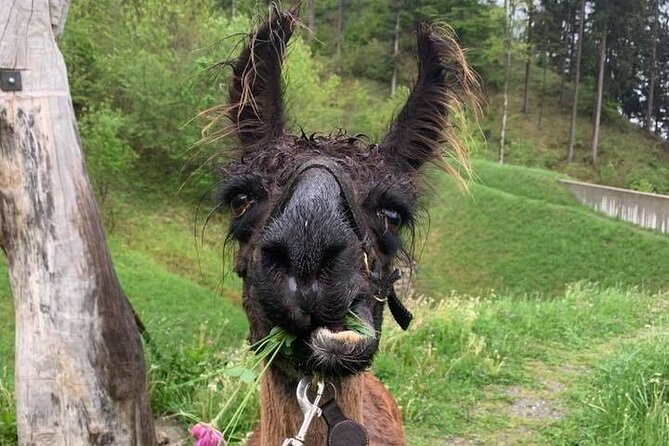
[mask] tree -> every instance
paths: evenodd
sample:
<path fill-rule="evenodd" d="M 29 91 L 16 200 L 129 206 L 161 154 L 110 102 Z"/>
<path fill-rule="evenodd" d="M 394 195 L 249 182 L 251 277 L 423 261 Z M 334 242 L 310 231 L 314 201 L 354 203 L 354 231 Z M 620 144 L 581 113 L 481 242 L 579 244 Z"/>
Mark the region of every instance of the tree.
<path fill-rule="evenodd" d="M 581 60 L 583 45 L 584 30 L 585 26 L 586 0 L 582 0 L 581 5 L 579 19 L 579 28 L 577 46 L 576 63 L 576 67 L 574 85 L 574 91 L 572 105 L 571 123 L 570 126 L 567 159 L 569 163 L 573 161 L 574 153 L 574 147 L 576 135 L 576 130 L 578 107 L 578 103 L 581 69 Z"/>
<path fill-rule="evenodd" d="M 313 44 L 316 31 L 316 0 L 308 0 L 307 4 L 308 12 L 307 17 L 308 15 L 308 20 L 307 24 L 308 28 L 308 39 L 307 41 L 310 46 Z"/>
<path fill-rule="evenodd" d="M 600 1 L 598 14 L 600 23 L 600 46 L 599 69 L 597 85 L 597 91 L 595 109 L 595 115 L 593 127 L 593 134 L 591 148 L 591 156 L 593 165 L 597 164 L 598 147 L 599 141 L 602 105 L 604 86 L 604 78 L 606 63 L 607 50 L 608 22 L 609 10 L 611 5 L 609 0 Z"/>
<path fill-rule="evenodd" d="M 526 58 L 525 71 L 523 105 L 522 112 L 526 115 L 529 111 L 529 89 L 532 59 L 533 30 L 536 11 L 534 0 L 527 0 L 526 9 L 527 18 L 526 41 L 527 46 L 526 53 Z"/>
<path fill-rule="evenodd" d="M 514 0 L 505 0 L 506 25 L 504 47 L 505 51 L 504 62 L 504 79 L 503 108 L 502 121 L 500 135 L 500 144 L 498 156 L 498 160 L 500 164 L 504 164 L 505 154 L 506 136 L 508 116 L 508 94 L 510 77 L 512 48 L 513 28 L 513 19 L 515 15 L 515 9 L 516 5 Z"/>
<path fill-rule="evenodd" d="M 574 11 L 575 9 L 573 1 L 568 1 L 563 3 L 566 5 L 566 14 L 564 17 L 564 25 L 562 34 L 563 38 L 563 46 L 564 44 L 561 64 L 562 64 L 560 73 L 561 77 L 559 101 L 561 105 L 564 103 L 565 87 L 568 71 L 573 60 L 574 26 Z"/>
<path fill-rule="evenodd" d="M 542 84 L 540 96 L 539 110 L 538 123 L 538 129 L 541 129 L 543 119 L 545 102 L 547 81 L 548 63 L 546 56 L 543 61 L 542 72 Z"/>
<path fill-rule="evenodd" d="M 654 113 L 654 106 L 655 88 L 657 80 L 657 51 L 658 35 L 660 8 L 660 4 L 659 0 L 651 0 L 651 18 L 652 22 L 650 35 L 651 57 L 649 65 L 649 84 L 647 94 L 647 105 L 644 122 L 644 128 L 650 131 L 652 125 Z"/>
<path fill-rule="evenodd" d="M 150 445 L 155 444 L 155 431 L 148 397 L 143 351 L 132 309 L 123 292 L 112 266 L 99 215 L 84 166 L 64 62 L 56 43 L 63 31 L 69 4 L 67 0 L 34 1 L 15 0 L 12 8 L 0 8 L 0 26 L 8 37 L 0 47 L 0 65 L 7 83 L 0 92 L 0 232 L 0 244 L 7 258 L 16 311 L 16 390 L 19 445 L 107 444 Z"/>
<path fill-rule="evenodd" d="M 393 62 L 393 67 L 391 79 L 391 96 L 395 95 L 397 87 L 397 80 L 399 68 L 399 51 L 400 29 L 400 9 L 399 4 L 395 13 L 395 25 L 393 37 L 393 52 L 392 56 Z"/>
<path fill-rule="evenodd" d="M 346 12 L 346 0 L 339 0 L 338 12 L 337 21 L 337 29 L 336 50 L 337 60 L 341 60 L 341 53 L 344 37 L 345 16 Z"/>

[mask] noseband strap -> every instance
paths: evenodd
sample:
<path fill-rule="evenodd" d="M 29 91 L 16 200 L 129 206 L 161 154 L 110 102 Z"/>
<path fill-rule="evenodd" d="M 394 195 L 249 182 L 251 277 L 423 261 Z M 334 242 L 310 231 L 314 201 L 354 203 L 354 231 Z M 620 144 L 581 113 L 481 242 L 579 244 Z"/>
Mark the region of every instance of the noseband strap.
<path fill-rule="evenodd" d="M 364 222 L 364 218 L 361 208 L 356 204 L 353 192 L 345 181 L 341 178 L 339 166 L 330 159 L 322 158 L 316 158 L 301 165 L 293 174 L 288 181 L 283 193 L 275 205 L 271 213 L 272 218 L 278 217 L 282 213 L 289 201 L 298 178 L 306 171 L 315 168 L 320 168 L 329 172 L 339 185 L 346 213 L 355 234 L 362 244 L 365 253 L 370 256 L 373 248 Z M 394 283 L 401 277 L 400 270 L 394 269 L 391 273 L 384 275 L 379 267 L 370 271 L 372 281 L 373 295 L 382 297 L 388 301 L 389 308 L 394 318 L 403 330 L 407 329 L 413 317 L 411 313 L 402 303 L 396 294 L 394 288 Z"/>

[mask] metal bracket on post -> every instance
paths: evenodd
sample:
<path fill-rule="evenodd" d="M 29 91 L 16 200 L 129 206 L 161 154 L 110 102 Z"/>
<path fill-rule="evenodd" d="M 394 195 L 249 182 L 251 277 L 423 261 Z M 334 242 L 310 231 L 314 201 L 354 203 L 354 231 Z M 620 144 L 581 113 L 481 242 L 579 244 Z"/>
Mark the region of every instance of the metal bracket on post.
<path fill-rule="evenodd" d="M 19 70 L 8 69 L 4 69 L 0 68 L 0 90 L 8 92 L 18 91 L 22 91 L 22 85 L 21 74 Z"/>

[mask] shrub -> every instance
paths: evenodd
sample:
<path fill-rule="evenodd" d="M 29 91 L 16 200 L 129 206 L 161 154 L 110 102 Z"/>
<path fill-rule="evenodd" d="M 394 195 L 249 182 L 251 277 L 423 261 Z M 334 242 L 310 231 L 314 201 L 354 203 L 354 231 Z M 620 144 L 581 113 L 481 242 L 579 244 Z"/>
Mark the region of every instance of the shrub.
<path fill-rule="evenodd" d="M 132 149 L 120 136 L 125 120 L 120 113 L 104 104 L 100 107 L 92 110 L 87 110 L 83 117 L 79 120 L 79 124 L 88 171 L 95 191 L 102 207 L 105 212 L 105 216 L 109 218 L 108 226 L 113 228 L 113 206 L 110 200 L 110 187 L 124 185 L 129 171 L 137 157 L 136 153 Z"/>

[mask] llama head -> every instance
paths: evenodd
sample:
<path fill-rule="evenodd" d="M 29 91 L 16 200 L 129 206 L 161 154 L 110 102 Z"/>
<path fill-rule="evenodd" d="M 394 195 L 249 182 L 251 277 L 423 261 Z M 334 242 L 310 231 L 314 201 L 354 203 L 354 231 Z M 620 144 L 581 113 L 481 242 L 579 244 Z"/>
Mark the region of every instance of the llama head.
<path fill-rule="evenodd" d="M 453 108 L 476 98 L 476 81 L 454 39 L 426 24 L 420 24 L 417 31 L 419 72 L 409 98 L 391 125 L 388 133 L 377 145 L 340 133 L 327 137 L 288 134 L 285 130 L 281 68 L 287 44 L 298 22 L 293 13 L 276 11 L 252 35 L 233 67 L 229 104 L 224 111 L 239 142 L 238 152 L 222 168 L 224 179 L 220 195 L 221 204 L 231 210 L 230 238 L 239 244 L 234 269 L 244 282 L 243 304 L 249 320 L 251 342 L 258 341 L 277 325 L 297 337 L 290 355 L 283 355 L 274 366 L 295 377 L 314 373 L 331 378 L 358 373 L 369 366 L 379 345 L 384 305 L 375 295 L 374 277 L 387 277 L 393 270 L 393 261 L 402 251 L 402 234 L 412 234 L 418 195 L 416 183 L 420 167 L 429 161 L 448 167 L 441 157 L 442 145 L 449 144 L 458 160 L 466 163 L 466 154 L 454 137 L 447 119 Z M 350 328 L 351 314 L 375 330 L 377 336 L 361 336 Z"/>

